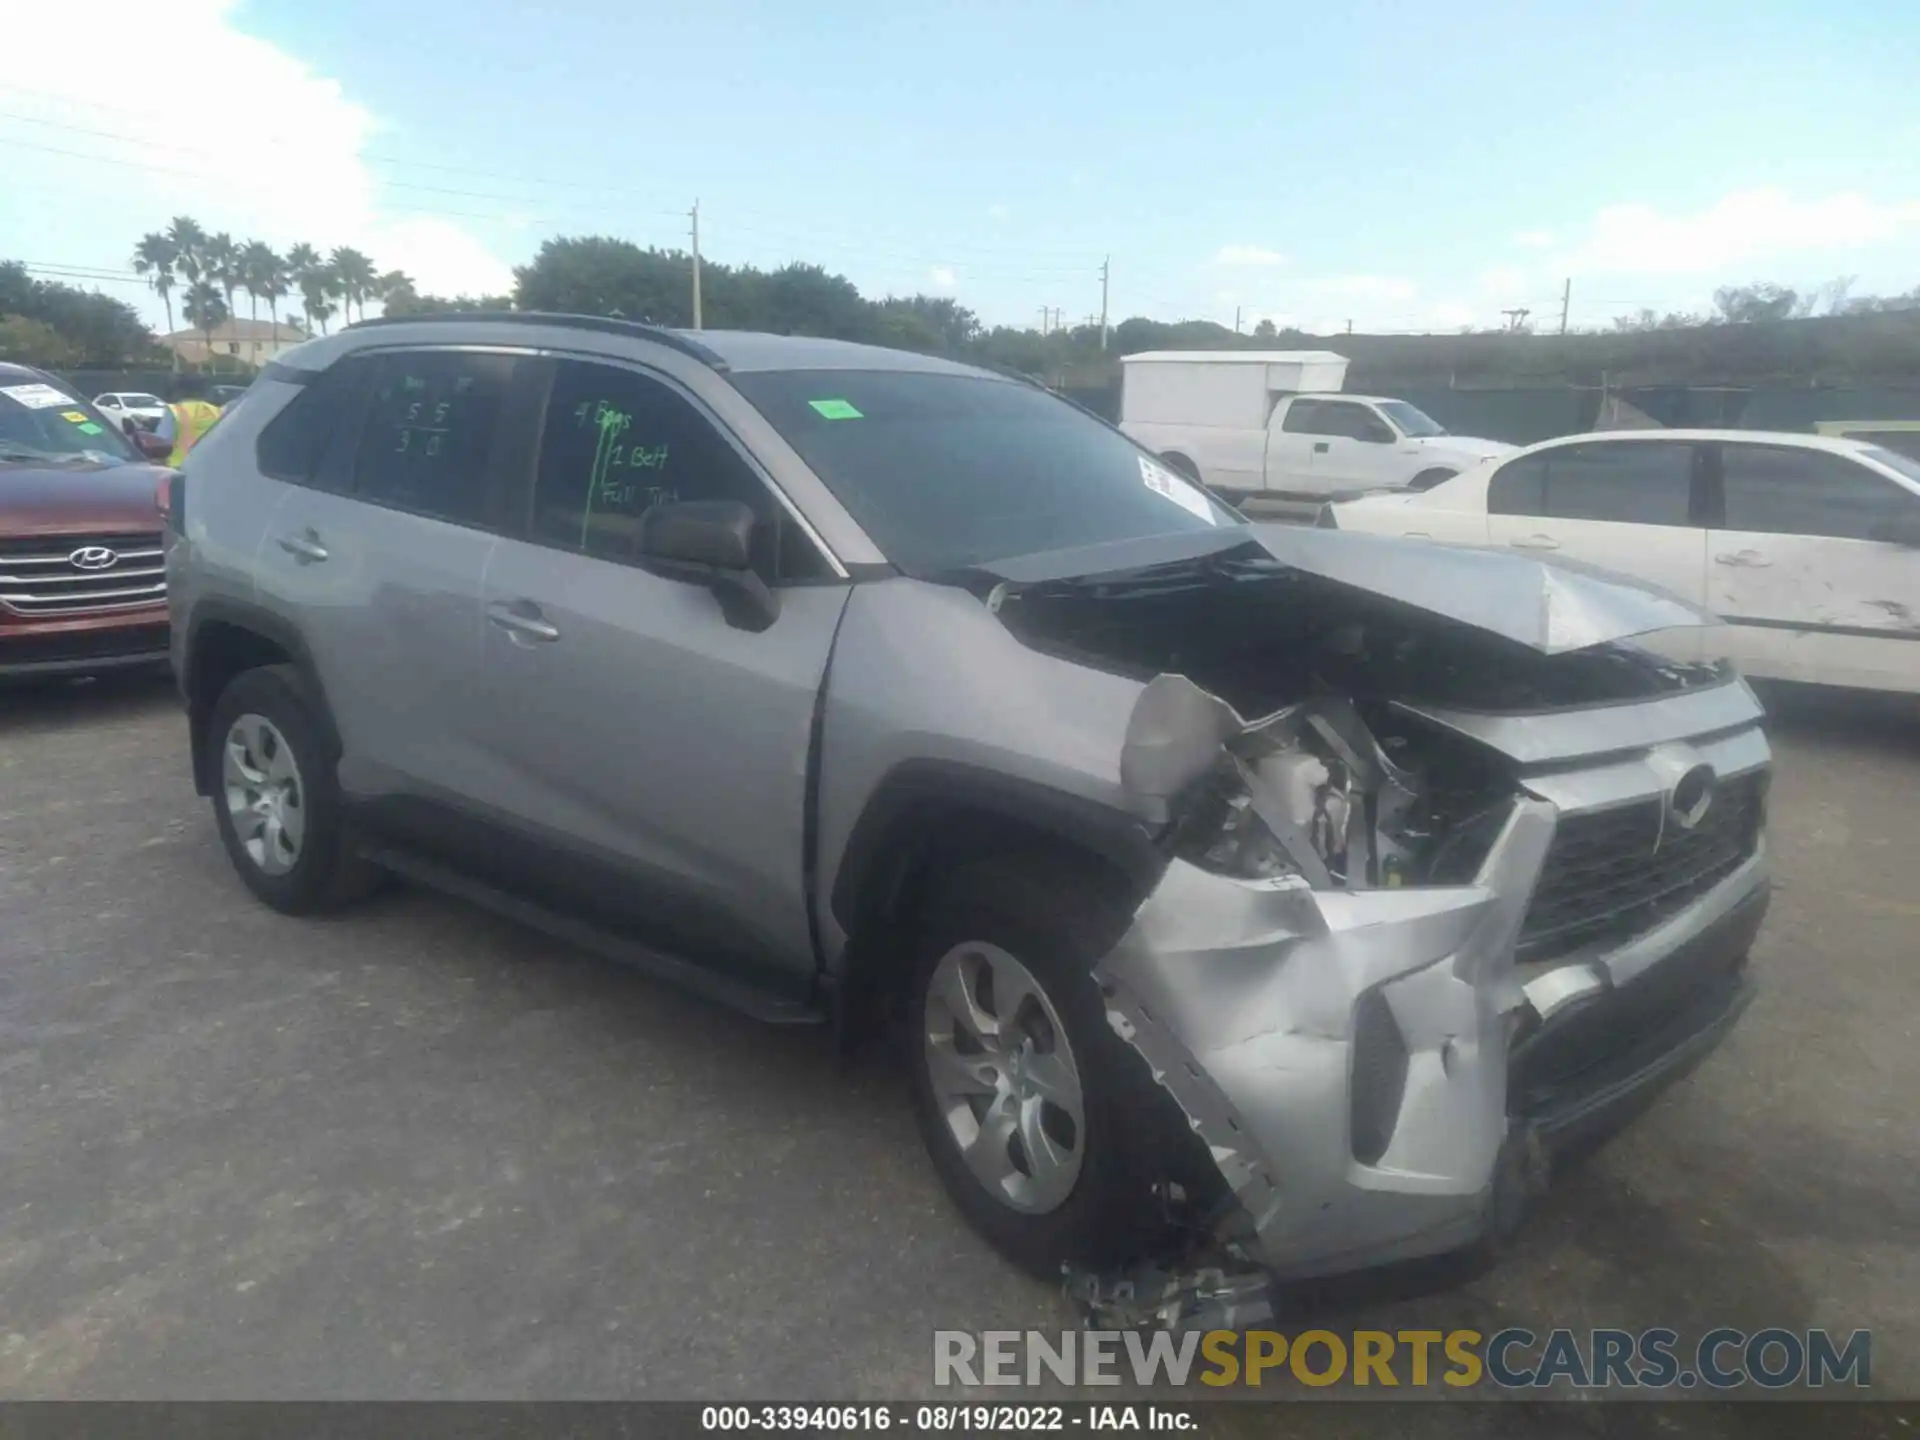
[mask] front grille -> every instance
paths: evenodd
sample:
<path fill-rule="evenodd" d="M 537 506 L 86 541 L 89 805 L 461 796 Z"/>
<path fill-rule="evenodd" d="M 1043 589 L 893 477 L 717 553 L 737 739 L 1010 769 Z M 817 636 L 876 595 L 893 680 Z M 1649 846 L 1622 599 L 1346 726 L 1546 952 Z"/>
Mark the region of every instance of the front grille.
<path fill-rule="evenodd" d="M 1758 773 L 1725 782 L 1695 829 L 1687 831 L 1670 822 L 1662 826 L 1664 801 L 1654 800 L 1593 814 L 1564 817 L 1559 824 L 1517 944 L 1519 962 L 1548 960 L 1594 942 L 1616 942 L 1645 931 L 1682 908 L 1731 873 L 1755 852 L 1763 818 L 1765 775 Z"/>
<path fill-rule="evenodd" d="M 0 607 L 25 616 L 62 616 L 148 607 L 165 599 L 165 568 L 162 535 L 156 533 L 46 536 L 0 539 Z M 72 558 L 89 549 L 112 551 L 113 560 L 100 568 L 86 568 Z"/>

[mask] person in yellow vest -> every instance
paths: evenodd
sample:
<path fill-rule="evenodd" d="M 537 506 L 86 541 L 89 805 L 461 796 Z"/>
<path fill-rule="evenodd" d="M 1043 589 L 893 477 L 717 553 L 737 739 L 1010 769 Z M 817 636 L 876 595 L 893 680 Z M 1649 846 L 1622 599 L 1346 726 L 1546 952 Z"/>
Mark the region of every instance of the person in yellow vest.
<path fill-rule="evenodd" d="M 187 398 L 170 403 L 165 409 L 155 431 L 173 444 L 166 463 L 177 468 L 191 449 L 221 416 L 221 408 L 203 399 Z"/>

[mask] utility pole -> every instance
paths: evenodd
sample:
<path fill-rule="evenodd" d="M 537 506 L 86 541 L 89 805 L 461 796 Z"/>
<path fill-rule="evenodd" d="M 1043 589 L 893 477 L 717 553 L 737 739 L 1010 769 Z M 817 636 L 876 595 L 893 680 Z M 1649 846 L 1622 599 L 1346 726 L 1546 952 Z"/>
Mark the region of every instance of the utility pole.
<path fill-rule="evenodd" d="M 1043 338 L 1048 334 L 1048 324 L 1050 313 L 1049 307 L 1043 306 L 1040 310 L 1040 333 Z"/>
<path fill-rule="evenodd" d="M 1102 295 L 1100 316 L 1101 348 L 1104 352 L 1108 344 L 1108 299 L 1110 256 L 1104 257 L 1101 269 Z"/>
<path fill-rule="evenodd" d="M 1508 319 L 1508 333 L 1519 333 L 1524 322 L 1531 312 L 1527 307 L 1517 307 L 1510 309 L 1503 309 L 1501 313 Z"/>
<path fill-rule="evenodd" d="M 1242 310 L 1240 306 L 1236 305 L 1234 328 L 1235 333 L 1239 335 L 1241 328 L 1241 316 Z"/>
<path fill-rule="evenodd" d="M 1559 328 L 1559 334 L 1563 336 L 1567 333 L 1570 303 L 1571 278 L 1567 277 L 1563 285 L 1563 294 Z"/>
<path fill-rule="evenodd" d="M 692 251 L 692 303 L 693 327 L 697 332 L 703 328 L 698 213 L 698 202 L 697 197 L 690 212 Z"/>
<path fill-rule="evenodd" d="M 1345 324 L 1345 332 L 1348 336 L 1352 334 L 1353 326 L 1353 321 L 1349 318 Z"/>

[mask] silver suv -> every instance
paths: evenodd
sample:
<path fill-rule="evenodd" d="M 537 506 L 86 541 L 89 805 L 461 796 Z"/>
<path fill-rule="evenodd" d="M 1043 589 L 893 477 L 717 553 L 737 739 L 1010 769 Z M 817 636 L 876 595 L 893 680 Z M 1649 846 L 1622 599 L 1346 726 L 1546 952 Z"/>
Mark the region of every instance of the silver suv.
<path fill-rule="evenodd" d="M 1754 695 L 1712 656 L 1705 616 L 1671 597 L 1534 559 L 1244 521 L 1104 423 L 1029 383 L 943 360 L 829 341 L 524 313 L 367 322 L 285 354 L 193 452 L 168 501 L 174 657 L 191 718 L 194 776 L 244 883 L 290 915 L 342 903 L 386 872 L 444 888 L 777 1021 L 831 1020 L 850 1039 L 890 1029 L 911 1036 L 911 1089 L 929 1153 L 964 1215 L 1008 1255 L 1040 1272 L 1140 1258 L 1182 1217 L 1215 1217 L 1271 1277 L 1311 1276 L 1451 1250 L 1506 1228 L 1562 1149 L 1604 1131 L 1719 1040 L 1751 995 L 1745 960 L 1769 899 L 1763 823 L 1770 759 Z"/>

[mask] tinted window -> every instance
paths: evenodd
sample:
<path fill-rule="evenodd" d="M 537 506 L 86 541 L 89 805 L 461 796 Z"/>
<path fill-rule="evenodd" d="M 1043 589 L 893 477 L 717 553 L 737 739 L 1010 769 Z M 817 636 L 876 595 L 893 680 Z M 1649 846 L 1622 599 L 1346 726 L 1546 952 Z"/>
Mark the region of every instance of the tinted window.
<path fill-rule="evenodd" d="M 1865 447 L 1865 453 L 1876 462 L 1894 470 L 1912 482 L 1920 482 L 1920 455 L 1906 453 L 1878 444 Z M 1920 441 L 1920 431 L 1906 437 L 1911 440 Z"/>
<path fill-rule="evenodd" d="M 1878 522 L 1911 511 L 1917 498 L 1886 479 L 1840 457 L 1816 451 L 1781 447 L 1727 445 L 1721 450 L 1726 530 L 1867 539 Z"/>
<path fill-rule="evenodd" d="M 515 364 L 510 356 L 452 351 L 423 351 L 380 357 L 355 462 L 355 492 L 368 500 L 464 524 L 488 524 L 491 511 L 487 458 Z"/>
<path fill-rule="evenodd" d="M 299 484 L 325 483 L 319 471 L 328 442 L 352 423 L 359 384 L 374 363 L 365 359 L 346 359 L 337 363 L 308 382 L 263 429 L 257 443 L 256 460 L 262 474 Z"/>
<path fill-rule="evenodd" d="M 1544 514 L 1554 518 L 1605 521 L 1683 527 L 1689 525 L 1694 448 L 1686 444 L 1658 442 L 1623 442 L 1558 448 L 1539 457 L 1546 462 Z"/>
<path fill-rule="evenodd" d="M 1545 514 L 1545 481 L 1547 466 L 1546 456 L 1535 455 L 1508 463 L 1498 468 L 1490 479 L 1487 504 L 1489 513 L 1538 516 Z"/>
<path fill-rule="evenodd" d="M 29 380 L 0 384 L 0 464 L 33 463 L 88 465 L 118 465 L 138 458 L 117 426 L 91 406 L 54 385 Z"/>
<path fill-rule="evenodd" d="M 928 574 L 1018 555 L 1237 524 L 1237 519 L 1102 422 L 1031 385 L 965 374 L 837 370 L 735 373 L 730 378 L 812 468 L 893 563 L 913 574 Z"/>
<path fill-rule="evenodd" d="M 758 569 L 771 578 L 803 579 L 827 573 L 824 560 L 749 464 L 692 402 L 663 382 L 631 370 L 564 360 L 558 367 L 547 410 L 536 477 L 531 532 L 535 539 L 607 559 L 634 560 L 641 518 L 656 502 L 733 499 L 749 505 L 760 519 Z"/>
<path fill-rule="evenodd" d="M 1317 434 L 1336 433 L 1319 428 L 1322 408 L 1320 402 L 1297 400 L 1290 404 L 1282 426 L 1283 432 Z"/>

